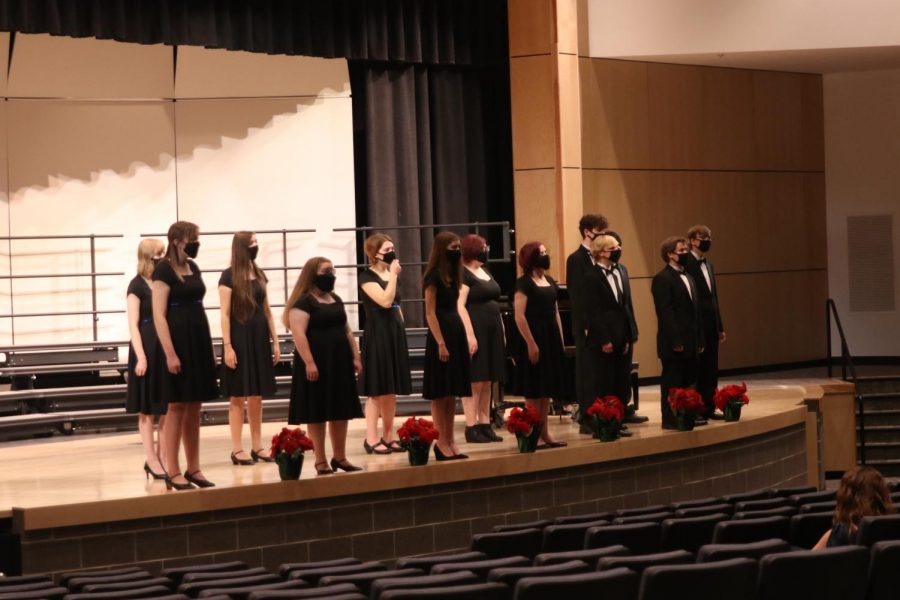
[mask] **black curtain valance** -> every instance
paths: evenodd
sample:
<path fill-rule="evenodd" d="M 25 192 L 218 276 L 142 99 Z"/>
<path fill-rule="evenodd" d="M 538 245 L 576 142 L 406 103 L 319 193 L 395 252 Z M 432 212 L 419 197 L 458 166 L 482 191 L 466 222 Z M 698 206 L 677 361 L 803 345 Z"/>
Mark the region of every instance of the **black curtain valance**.
<path fill-rule="evenodd" d="M 189 45 L 273 54 L 298 55 L 434 65 L 500 66 L 508 60 L 506 35 L 498 35 L 498 23 L 505 28 L 506 0 L 0 0 L 0 30 L 5 31 L 95 38 L 147 44 Z"/>

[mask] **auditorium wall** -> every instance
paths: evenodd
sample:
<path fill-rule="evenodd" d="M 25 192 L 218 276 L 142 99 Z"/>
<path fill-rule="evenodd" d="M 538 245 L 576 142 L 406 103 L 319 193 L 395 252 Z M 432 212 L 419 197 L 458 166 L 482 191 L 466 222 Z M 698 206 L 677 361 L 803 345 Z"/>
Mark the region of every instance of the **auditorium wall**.
<path fill-rule="evenodd" d="M 207 288 L 206 307 L 218 307 L 218 271 L 228 266 L 232 230 L 311 229 L 309 233 L 288 233 L 284 255 L 281 234 L 259 234 L 260 265 L 268 269 L 271 304 L 284 305 L 285 279 L 280 268 L 286 255 L 289 289 L 307 257 L 322 254 L 345 266 L 356 262 L 353 234 L 333 234 L 331 229 L 355 225 L 351 105 L 346 61 L 256 54 L 190 47 L 128 44 L 111 41 L 17 34 L 9 60 L 9 35 L 2 33 L 0 128 L 0 236 L 118 234 L 122 237 L 96 239 L 96 272 L 125 274 L 97 277 L 97 310 L 98 340 L 126 340 L 125 289 L 135 270 L 135 249 L 142 234 L 163 234 L 176 219 L 195 221 L 205 232 L 227 232 L 203 237 L 199 261 Z M 0 283 L 1 315 L 91 310 L 90 277 L 10 279 Z M 0 246 L 0 274 L 91 273 L 89 239 L 11 240 Z M 92 340 L 91 314 L 75 316 L 0 318 L 0 345 Z M 355 300 L 355 270 L 343 271 L 336 290 L 346 299 Z M 219 312 L 207 311 L 214 335 L 219 334 Z"/>

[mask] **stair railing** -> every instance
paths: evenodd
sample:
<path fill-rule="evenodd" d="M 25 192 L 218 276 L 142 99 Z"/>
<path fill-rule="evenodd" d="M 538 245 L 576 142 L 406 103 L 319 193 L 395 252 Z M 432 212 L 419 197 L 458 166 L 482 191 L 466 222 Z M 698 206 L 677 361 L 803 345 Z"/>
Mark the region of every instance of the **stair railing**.
<path fill-rule="evenodd" d="M 853 358 L 850 352 L 834 299 L 828 298 L 826 302 L 826 342 L 827 370 L 829 378 L 833 376 L 832 331 L 832 317 L 840 338 L 842 379 L 854 383 L 854 395 L 856 403 L 859 428 L 859 460 L 860 464 L 866 465 L 866 448 L 864 410 L 864 402 L 856 387 L 858 378 Z"/>

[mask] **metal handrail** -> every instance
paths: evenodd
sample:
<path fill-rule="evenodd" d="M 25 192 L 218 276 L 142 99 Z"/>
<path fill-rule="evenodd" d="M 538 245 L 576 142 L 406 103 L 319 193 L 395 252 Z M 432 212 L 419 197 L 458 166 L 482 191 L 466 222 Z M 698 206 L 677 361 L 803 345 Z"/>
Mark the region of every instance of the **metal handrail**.
<path fill-rule="evenodd" d="M 841 351 L 842 380 L 854 382 L 854 395 L 858 409 L 859 435 L 859 459 L 861 464 L 866 465 L 866 451 L 864 402 L 857 388 L 858 376 L 837 309 L 836 304 L 833 299 L 829 298 L 826 301 L 826 341 L 827 371 L 829 379 L 833 376 L 832 363 L 833 359 L 832 352 L 832 316 L 840 337 Z M 848 369 L 850 377 L 848 379 Z"/>

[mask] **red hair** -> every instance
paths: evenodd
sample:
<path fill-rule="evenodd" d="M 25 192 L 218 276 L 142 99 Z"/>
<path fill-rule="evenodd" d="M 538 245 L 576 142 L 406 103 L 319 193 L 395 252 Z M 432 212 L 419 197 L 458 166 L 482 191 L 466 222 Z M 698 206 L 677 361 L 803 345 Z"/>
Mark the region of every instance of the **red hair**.
<path fill-rule="evenodd" d="M 530 276 L 535 268 L 537 260 L 540 255 L 540 248 L 543 243 L 536 241 L 525 243 L 520 249 L 518 255 L 518 262 L 525 275 Z"/>
<path fill-rule="evenodd" d="M 476 260 L 478 255 L 486 245 L 486 239 L 476 234 L 470 234 L 461 239 L 461 250 L 463 260 L 469 261 Z"/>

